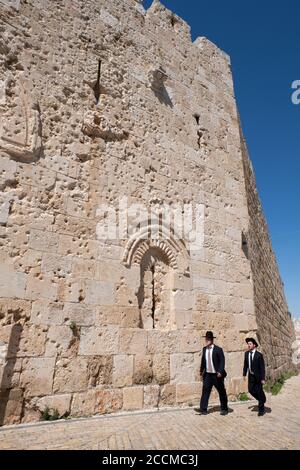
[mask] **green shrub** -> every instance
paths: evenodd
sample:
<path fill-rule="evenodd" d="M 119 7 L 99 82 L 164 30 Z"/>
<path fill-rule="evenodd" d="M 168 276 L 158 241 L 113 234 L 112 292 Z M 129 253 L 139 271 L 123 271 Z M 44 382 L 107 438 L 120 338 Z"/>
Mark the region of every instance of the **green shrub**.
<path fill-rule="evenodd" d="M 50 413 L 50 411 L 48 407 L 47 407 L 43 410 L 41 418 L 44 421 L 49 421 L 51 416 Z"/>

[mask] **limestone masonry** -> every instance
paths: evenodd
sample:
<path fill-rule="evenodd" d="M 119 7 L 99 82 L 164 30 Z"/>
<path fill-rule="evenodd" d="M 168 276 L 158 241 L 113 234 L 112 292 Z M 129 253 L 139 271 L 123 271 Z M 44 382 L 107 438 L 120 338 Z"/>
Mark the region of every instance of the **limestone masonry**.
<path fill-rule="evenodd" d="M 212 328 L 226 353 L 227 387 L 231 399 L 246 388 L 241 376 L 245 336 L 256 335 L 266 356 L 269 377 L 276 378 L 282 371 L 292 368 L 292 346 L 295 334 L 256 188 L 254 175 L 242 134 L 235 100 L 229 57 L 206 38 L 200 37 L 192 43 L 189 26 L 157 1 L 146 11 L 138 0 L 0 0 L 0 234 L 1 256 L 0 285 L 0 424 L 39 420 L 47 408 L 61 416 L 83 416 L 118 411 L 197 403 L 200 392 L 199 365 L 205 331 Z M 120 216 L 119 198 L 127 198 L 128 204 L 143 204 L 147 209 L 187 204 L 204 208 L 204 244 L 197 250 L 172 230 L 165 236 L 145 218 L 145 224 L 136 223 L 136 231 L 125 237 L 100 237 L 99 231 L 109 216 L 98 209 L 104 205 L 115 208 Z"/>

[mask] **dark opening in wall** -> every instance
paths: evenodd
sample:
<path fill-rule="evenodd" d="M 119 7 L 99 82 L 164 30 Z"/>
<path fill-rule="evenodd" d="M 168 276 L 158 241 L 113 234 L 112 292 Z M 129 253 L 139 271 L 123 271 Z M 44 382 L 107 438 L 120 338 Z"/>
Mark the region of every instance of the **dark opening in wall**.
<path fill-rule="evenodd" d="M 170 20 L 172 26 L 174 29 L 175 24 L 176 26 L 177 21 L 175 16 L 173 15 L 175 14 L 172 14 Z"/>
<path fill-rule="evenodd" d="M 151 268 L 152 278 L 151 285 L 152 283 L 152 306 L 151 310 L 152 324 L 153 328 L 155 328 L 155 312 L 156 304 L 155 306 L 156 301 L 155 292 L 155 280 L 154 282 L 155 269 L 154 264 Z"/>
<path fill-rule="evenodd" d="M 196 121 L 197 125 L 199 125 L 200 121 L 200 115 L 199 114 L 195 114 L 193 115 Z"/>
<path fill-rule="evenodd" d="M 246 234 L 243 231 L 242 233 L 242 249 L 247 259 L 249 259 L 249 255 L 248 242 Z"/>

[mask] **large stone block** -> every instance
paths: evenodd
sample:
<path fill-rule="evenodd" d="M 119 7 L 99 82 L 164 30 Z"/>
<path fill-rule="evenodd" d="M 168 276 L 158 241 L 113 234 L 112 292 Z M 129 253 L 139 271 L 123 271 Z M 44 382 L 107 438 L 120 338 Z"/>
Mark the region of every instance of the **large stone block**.
<path fill-rule="evenodd" d="M 132 385 L 133 381 L 133 356 L 129 355 L 115 355 L 113 365 L 113 387 L 123 387 Z"/>
<path fill-rule="evenodd" d="M 143 408 L 144 390 L 145 389 L 141 386 L 142 387 L 136 387 L 124 388 L 123 391 L 123 409 L 126 410 L 134 410 Z"/>
<path fill-rule="evenodd" d="M 53 274 L 58 277 L 65 277 L 71 273 L 72 265 L 72 257 L 62 257 L 61 255 L 53 253 L 43 253 L 41 267 L 41 271 L 45 273 L 49 273 Z"/>
<path fill-rule="evenodd" d="M 158 385 L 148 385 L 144 387 L 144 408 L 156 408 L 158 405 L 160 390 L 160 386 Z"/>
<path fill-rule="evenodd" d="M 28 321 L 30 317 L 31 306 L 31 302 L 26 300 L 9 298 L 0 298 L 0 324 L 2 325 L 15 323 L 17 321 L 22 324 Z"/>
<path fill-rule="evenodd" d="M 56 357 L 56 355 L 62 356 L 66 356 L 70 355 L 72 343 L 74 342 L 74 336 L 73 332 L 69 326 L 61 325 L 54 325 L 49 327 L 47 334 L 47 339 L 45 353 L 46 356 L 51 357 L 51 356 Z"/>
<path fill-rule="evenodd" d="M 195 309 L 195 296 L 194 291 L 189 291 L 177 290 L 177 291 L 173 293 L 173 302 L 175 310 L 185 311 L 186 310 L 193 310 L 194 307 Z"/>
<path fill-rule="evenodd" d="M 74 393 L 73 398 L 71 404 L 71 416 L 89 416 L 93 415 L 96 411 L 96 397 L 97 393 L 96 389 L 92 389 L 79 393 Z"/>
<path fill-rule="evenodd" d="M 116 412 L 122 409 L 123 403 L 123 393 L 122 389 L 101 389 L 97 390 L 96 394 L 95 413 L 111 413 Z"/>
<path fill-rule="evenodd" d="M 181 351 L 180 350 L 180 342 L 181 332 L 177 331 L 166 331 L 152 330 L 148 332 L 148 337 L 147 352 L 151 354 L 169 354 Z"/>
<path fill-rule="evenodd" d="M 20 384 L 20 376 L 22 369 L 22 358 L 17 359 L 15 357 L 6 360 L 1 367 L 2 372 L 1 381 L 1 387 L 3 391 L 18 388 Z"/>
<path fill-rule="evenodd" d="M 144 385 L 152 382 L 153 376 L 152 361 L 152 357 L 148 355 L 149 356 L 141 355 L 135 355 L 134 357 L 134 361 L 133 380 L 134 384 L 144 384 Z"/>
<path fill-rule="evenodd" d="M 29 275 L 27 279 L 25 298 L 31 300 L 48 299 L 49 301 L 53 301 L 57 300 L 58 296 L 58 287 L 57 283 L 54 283 L 52 277 L 46 275 L 41 278 L 35 276 Z"/>
<path fill-rule="evenodd" d="M 113 356 L 96 356 L 88 358 L 88 376 L 89 386 L 94 387 L 100 385 L 111 385 L 113 380 Z"/>
<path fill-rule="evenodd" d="M 115 301 L 115 288 L 113 283 L 99 281 L 91 280 L 86 280 L 86 290 L 85 301 L 87 304 L 98 305 L 114 305 Z"/>
<path fill-rule="evenodd" d="M 199 383 L 181 383 L 176 385 L 176 402 L 180 404 L 184 403 L 189 405 L 193 405 L 198 404 L 200 399 L 201 393 L 201 384 Z"/>
<path fill-rule="evenodd" d="M 159 402 L 159 405 L 166 406 L 170 406 L 175 404 L 176 402 L 176 385 L 168 384 L 167 384 L 163 386 L 162 385 L 161 390 Z"/>
<path fill-rule="evenodd" d="M 22 418 L 23 404 L 23 390 L 16 388 L 15 389 L 5 392 L 2 390 L 0 393 L 0 398 L 1 424 L 10 425 L 19 424 Z"/>
<path fill-rule="evenodd" d="M 25 288 L 27 277 L 25 273 L 13 271 L 11 267 L 1 264 L 0 271 L 0 297 L 25 298 Z"/>
<path fill-rule="evenodd" d="M 29 396 L 31 397 L 36 396 L 51 395 L 52 393 L 53 376 L 54 372 L 55 358 L 31 358 L 23 360 L 22 369 L 20 380 L 21 387 L 25 389 L 25 396 Z"/>
<path fill-rule="evenodd" d="M 202 350 L 202 346 L 203 338 L 201 338 L 200 333 L 201 332 L 196 331 L 184 330 L 181 332 L 180 339 L 180 352 L 184 353 L 199 352 Z"/>
<path fill-rule="evenodd" d="M 69 324 L 73 322 L 79 326 L 91 326 L 95 324 L 95 307 L 87 305 L 83 303 L 75 303 L 65 302 L 63 310 L 63 322 Z M 106 326 L 101 324 L 103 323 L 98 323 L 99 326 Z"/>
<path fill-rule="evenodd" d="M 47 232 L 39 230 L 32 230 L 30 234 L 29 241 L 29 248 L 39 251 L 44 251 L 50 253 L 56 253 L 58 248 L 58 234 L 51 232 Z"/>
<path fill-rule="evenodd" d="M 63 394 L 61 395 L 56 395 L 48 396 L 37 399 L 33 399 L 30 404 L 35 408 L 42 412 L 47 408 L 52 412 L 57 410 L 60 417 L 68 416 L 70 412 L 70 407 L 72 395 L 70 394 Z"/>
<path fill-rule="evenodd" d="M 153 371 L 153 379 L 156 383 L 161 385 L 166 384 L 170 381 L 170 356 L 167 354 L 154 354 L 153 357 L 153 363 L 152 367 Z"/>
<path fill-rule="evenodd" d="M 47 325 L 61 325 L 64 319 L 63 310 L 63 304 L 59 302 L 53 302 L 43 299 L 45 300 L 37 300 L 32 303 L 31 315 L 30 319 L 32 323 L 36 324 Z"/>
<path fill-rule="evenodd" d="M 193 354 L 184 354 L 181 353 L 177 354 L 172 354 L 170 357 L 170 383 L 186 383 L 195 381 L 195 377 L 196 371 Z"/>
<path fill-rule="evenodd" d="M 147 331 L 140 329 L 120 329 L 120 333 L 119 352 L 125 354 L 123 353 L 130 354 L 141 354 L 141 355 L 146 353 L 147 343 Z"/>
<path fill-rule="evenodd" d="M 21 332 L 20 341 L 18 346 L 17 357 L 41 356 L 45 353 L 46 334 L 46 328 L 38 325 L 24 325 Z"/>
<path fill-rule="evenodd" d="M 87 363 L 87 358 L 77 357 L 75 358 L 65 359 L 61 359 L 57 360 L 55 367 L 55 372 L 53 384 L 53 392 L 58 393 L 65 394 L 63 393 L 79 392 L 87 389 L 88 382 Z"/>

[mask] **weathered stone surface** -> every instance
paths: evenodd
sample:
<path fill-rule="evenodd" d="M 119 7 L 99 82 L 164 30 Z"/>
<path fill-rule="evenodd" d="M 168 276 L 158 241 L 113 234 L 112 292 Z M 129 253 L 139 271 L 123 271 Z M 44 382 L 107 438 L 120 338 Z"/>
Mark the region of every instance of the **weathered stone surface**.
<path fill-rule="evenodd" d="M 152 362 L 152 358 L 151 356 L 147 356 L 135 355 L 134 358 L 133 382 L 135 384 L 147 384 L 152 382 L 153 376 Z"/>
<path fill-rule="evenodd" d="M 120 329 L 119 353 L 136 354 L 145 354 L 147 346 L 147 331 L 140 329 Z"/>
<path fill-rule="evenodd" d="M 74 393 L 71 405 L 71 415 L 75 417 L 76 416 L 88 416 L 93 415 L 96 411 L 96 390 L 89 390 L 79 393 Z"/>
<path fill-rule="evenodd" d="M 0 396 L 0 403 L 1 417 L 1 421 L 9 425 L 15 424 L 19 424 L 21 420 L 22 415 L 23 401 L 23 390 L 16 388 L 5 393 L 2 389 Z"/>
<path fill-rule="evenodd" d="M 84 304 L 69 303 L 65 303 L 63 311 L 63 319 L 64 323 L 68 323 L 75 322 L 79 326 L 91 326 L 95 324 L 95 311 L 94 307 L 91 307 Z M 97 323 L 102 324 L 103 323 Z"/>
<path fill-rule="evenodd" d="M 176 385 L 167 384 L 162 387 L 160 397 L 159 404 L 167 406 L 174 405 L 176 401 Z"/>
<path fill-rule="evenodd" d="M 122 409 L 123 401 L 123 393 L 122 389 L 101 389 L 97 391 L 96 395 L 95 412 L 98 413 L 110 413 L 118 411 Z"/>
<path fill-rule="evenodd" d="M 55 362 L 54 358 L 31 358 L 29 359 L 24 359 L 22 365 L 22 370 L 20 380 L 20 384 L 25 390 L 25 394 L 32 397 L 35 396 L 52 395 L 52 388 L 54 369 Z"/>
<path fill-rule="evenodd" d="M 158 385 L 148 385 L 144 387 L 144 408 L 156 408 L 158 405 L 159 400 L 160 388 Z"/>
<path fill-rule="evenodd" d="M 85 301 L 87 304 L 98 305 L 113 305 L 115 302 L 114 289 L 114 285 L 111 283 L 104 282 L 92 280 L 91 281 L 87 281 L 86 286 L 86 292 Z"/>
<path fill-rule="evenodd" d="M 194 359 L 193 355 L 186 353 L 184 354 L 181 353 L 177 354 L 172 354 L 170 357 L 170 383 L 187 383 L 195 381 L 195 372 L 196 372 L 195 368 Z"/>
<path fill-rule="evenodd" d="M 115 355 L 113 365 L 113 385 L 116 387 L 123 387 L 132 385 L 133 379 L 133 367 L 134 361 L 133 356 L 125 355 Z"/>
<path fill-rule="evenodd" d="M 50 412 L 57 411 L 60 417 L 68 416 L 70 411 L 71 398 L 71 394 L 64 394 L 62 395 L 55 395 L 51 396 L 43 397 L 37 400 L 33 399 L 30 405 L 42 412 L 47 408 L 49 408 Z"/>
<path fill-rule="evenodd" d="M 45 355 L 50 357 L 52 356 L 56 357 L 57 354 L 61 356 L 68 356 L 72 343 L 74 340 L 74 336 L 70 326 L 66 325 L 60 325 L 58 326 L 50 326 L 47 333 L 46 347 L 45 351 Z"/>
<path fill-rule="evenodd" d="M 9 266 L 2 265 L 0 271 L 0 297 L 24 298 L 25 294 L 25 287 L 27 278 L 26 274 L 20 272 L 16 272 L 12 270 Z"/>
<path fill-rule="evenodd" d="M 202 384 L 198 383 L 188 382 L 190 383 L 181 383 L 176 385 L 176 399 L 177 403 L 186 403 L 191 405 L 198 404 L 199 400 L 199 397 L 201 393 L 201 385 Z"/>
<path fill-rule="evenodd" d="M 20 340 L 17 353 L 16 355 L 19 357 L 42 356 L 45 352 L 46 335 L 46 331 L 45 327 L 38 326 L 34 325 L 24 325 L 20 336 Z"/>
<path fill-rule="evenodd" d="M 114 360 L 113 356 L 96 356 L 88 358 L 88 374 L 89 386 L 94 387 L 100 385 L 110 385 L 113 380 L 113 370 Z"/>
<path fill-rule="evenodd" d="M 32 323 L 38 324 L 49 325 L 62 325 L 64 317 L 63 314 L 63 304 L 58 302 L 50 302 L 46 300 L 37 300 L 32 303 L 31 316 L 30 318 Z"/>
<path fill-rule="evenodd" d="M 273 380 L 279 377 L 283 369 L 293 369 L 292 356 L 292 345 L 295 339 L 295 332 L 293 322 L 289 312 L 284 292 L 284 288 L 277 265 L 276 257 L 273 251 L 268 229 L 256 187 L 255 176 L 245 143 L 241 132 L 242 152 L 249 218 L 249 229 L 247 235 L 247 245 L 253 279 L 254 295 L 248 297 L 254 301 L 254 305 L 257 327 L 257 335 L 265 355 L 267 366 L 267 373 Z"/>
<path fill-rule="evenodd" d="M 87 363 L 87 359 L 83 357 L 76 357 L 78 358 L 66 359 L 61 359 L 56 362 L 55 373 L 53 385 L 53 389 L 54 393 L 64 393 L 77 392 L 81 391 L 86 390 L 88 382 Z"/>
<path fill-rule="evenodd" d="M 82 327 L 81 332 L 79 352 L 82 355 L 95 355 L 116 354 L 118 351 L 119 333 L 119 329 L 113 326 L 100 328 L 99 327 L 93 328 L 95 327 Z M 131 351 L 125 351 L 129 353 Z"/>
<path fill-rule="evenodd" d="M 164 354 L 169 354 L 174 353 L 180 351 L 180 342 L 179 344 L 181 334 L 177 331 L 167 332 L 153 330 L 148 332 L 148 340 L 147 349 L 148 353 L 155 354 L 159 353 Z"/>
<path fill-rule="evenodd" d="M 153 357 L 153 377 L 155 382 L 161 385 L 169 383 L 170 379 L 170 356 L 166 354 L 154 354 Z"/>
<path fill-rule="evenodd" d="M 139 409 L 143 407 L 144 391 L 143 387 L 142 386 L 140 387 L 136 387 L 124 388 L 123 391 L 123 406 L 124 410 L 132 410 Z"/>

